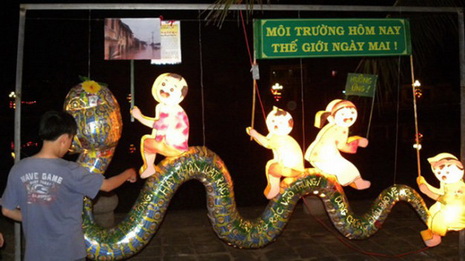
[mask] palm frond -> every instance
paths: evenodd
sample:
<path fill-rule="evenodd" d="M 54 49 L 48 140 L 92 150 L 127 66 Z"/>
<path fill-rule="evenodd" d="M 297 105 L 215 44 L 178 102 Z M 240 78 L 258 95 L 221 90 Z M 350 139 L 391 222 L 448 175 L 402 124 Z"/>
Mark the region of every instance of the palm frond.
<path fill-rule="evenodd" d="M 264 0 L 216 0 L 213 4 L 212 9 L 208 11 L 207 15 L 206 15 L 205 19 L 207 23 L 212 22 L 220 28 L 230 12 L 231 6 L 237 4 L 245 4 L 248 18 L 253 12 L 255 4 L 262 5 Z M 270 0 L 266 0 L 266 3 L 269 3 Z"/>
<path fill-rule="evenodd" d="M 457 29 L 457 23 L 456 19 L 453 15 L 443 14 L 419 13 L 415 14 L 409 14 L 408 18 L 410 22 L 412 49 L 412 54 L 414 58 L 414 68 L 422 68 L 428 59 L 443 45 L 446 38 L 458 34 Z M 379 99 L 384 102 L 388 102 L 394 98 L 397 94 L 397 87 L 399 83 L 399 77 L 410 80 L 410 69 L 404 64 L 404 68 L 401 69 L 402 64 L 399 57 L 390 59 L 382 58 L 375 59 L 371 58 L 363 58 L 357 69 L 364 73 L 370 73 L 379 75 Z M 464 0 L 439 0 L 431 1 L 399 0 L 393 5 L 398 6 L 415 6 L 419 5 L 424 6 L 455 6 Z M 387 15 L 389 17 L 402 17 L 403 13 L 395 13 Z"/>

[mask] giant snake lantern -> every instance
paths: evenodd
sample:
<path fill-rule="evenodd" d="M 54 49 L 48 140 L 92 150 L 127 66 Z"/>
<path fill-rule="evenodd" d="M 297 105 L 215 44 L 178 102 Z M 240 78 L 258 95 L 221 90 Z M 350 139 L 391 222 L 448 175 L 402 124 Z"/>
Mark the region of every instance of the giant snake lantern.
<path fill-rule="evenodd" d="M 395 204 L 401 200 L 410 204 L 426 223 L 428 212 L 422 197 L 413 189 L 404 185 L 394 185 L 384 190 L 374 202 L 368 212 L 359 216 L 352 211 L 342 188 L 334 176 L 321 174 L 317 169 L 309 168 L 302 170 L 302 175 L 272 198 L 261 215 L 253 219 L 244 219 L 237 210 L 234 194 L 233 182 L 226 166 L 219 156 L 205 147 L 191 146 L 187 151 L 177 157 L 167 157 L 156 166 L 161 174 L 148 177 L 132 208 L 121 222 L 112 228 L 102 228 L 94 222 L 92 214 L 92 202 L 86 198 L 84 203 L 83 226 L 88 258 L 95 260 L 119 260 L 128 258 L 140 252 L 155 235 L 161 225 L 169 204 L 177 190 L 183 183 L 195 179 L 204 185 L 206 193 L 208 214 L 213 230 L 219 238 L 229 245 L 240 248 L 261 248 L 274 241 L 281 233 L 291 217 L 296 205 L 303 196 L 312 195 L 321 198 L 328 214 L 336 229 L 344 236 L 351 239 L 363 239 L 371 236 L 379 229 Z M 118 105 L 110 92 L 103 86 L 98 90 L 86 91 L 81 84 L 71 90 L 66 99 L 65 108 L 75 116 L 80 129 L 77 134 L 81 153 L 86 155 L 79 157 L 78 162 L 90 170 L 98 168 L 98 172 L 105 172 L 107 165 L 100 163 L 109 162 L 114 148 L 121 132 L 119 109 L 110 105 Z M 95 103 L 95 98 L 102 103 Z M 89 100 L 92 95 L 98 96 Z"/>
<path fill-rule="evenodd" d="M 116 99 L 107 87 L 94 81 L 87 80 L 71 89 L 66 98 L 64 107 L 76 120 L 78 124 L 78 130 L 71 149 L 74 153 L 81 153 L 78 160 L 82 164 L 90 169 L 90 171 L 103 174 L 111 160 L 115 149 L 121 136 L 122 130 L 122 120 L 119 105 Z"/>

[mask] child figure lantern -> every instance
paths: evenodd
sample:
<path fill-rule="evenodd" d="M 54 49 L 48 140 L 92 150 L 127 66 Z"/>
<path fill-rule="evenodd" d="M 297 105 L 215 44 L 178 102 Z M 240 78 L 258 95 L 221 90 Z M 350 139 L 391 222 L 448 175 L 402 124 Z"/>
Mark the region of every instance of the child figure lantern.
<path fill-rule="evenodd" d="M 158 103 L 155 109 L 155 117 L 151 118 L 142 114 L 139 108 L 135 106 L 131 111 L 132 116 L 146 126 L 152 128 L 152 134 L 144 135 L 141 139 L 141 152 L 143 160 L 143 165 L 139 171 L 142 178 L 146 178 L 156 173 L 154 162 L 157 154 L 160 154 L 166 157 L 176 157 L 188 150 L 189 123 L 187 114 L 179 104 L 187 95 L 188 87 L 187 83 L 182 76 L 172 73 L 164 73 L 157 77 L 152 87 L 152 94 L 154 98 Z"/>
<path fill-rule="evenodd" d="M 293 127 L 293 121 L 292 117 L 287 111 L 274 107 L 272 111 L 267 116 L 266 123 L 269 133 L 267 136 L 263 136 L 254 129 L 250 127 L 246 128 L 247 133 L 259 144 L 264 147 L 272 150 L 274 158 L 266 163 L 266 168 L 267 186 L 264 191 L 264 194 L 268 200 L 279 194 L 281 186 L 286 187 L 296 180 L 296 178 L 302 174 L 304 170 L 304 162 L 301 148 L 294 138 L 289 135 Z M 282 176 L 284 178 L 282 182 L 281 181 Z"/>
<path fill-rule="evenodd" d="M 348 137 L 349 127 L 353 125 L 357 118 L 357 110 L 354 104 L 347 100 L 336 99 L 328 104 L 325 111 L 319 111 L 315 117 L 315 126 L 320 129 L 327 120 L 329 122 L 320 131 L 315 139 L 308 148 L 305 154 L 305 159 L 311 163 L 315 167 L 328 174 L 334 175 L 342 186 L 349 185 L 360 190 L 369 188 L 371 184 L 369 181 L 362 179 L 359 171 L 356 166 L 341 156 L 340 151 L 348 153 L 356 153 L 358 147 L 366 147 L 368 144 L 368 139 L 357 136 Z"/>
<path fill-rule="evenodd" d="M 427 160 L 431 165 L 432 170 L 436 177 L 440 182 L 440 189 L 433 187 L 425 181 L 424 177 L 418 176 L 417 181 L 420 191 L 436 201 L 429 209 L 430 214 L 427 221 L 428 229 L 421 232 L 421 235 L 426 245 L 432 247 L 441 243 L 441 237 L 446 235 L 446 231 L 453 230 L 457 231 L 465 228 L 465 184 L 463 181 L 464 172 L 462 163 L 453 155 L 448 153 L 441 153 Z"/>

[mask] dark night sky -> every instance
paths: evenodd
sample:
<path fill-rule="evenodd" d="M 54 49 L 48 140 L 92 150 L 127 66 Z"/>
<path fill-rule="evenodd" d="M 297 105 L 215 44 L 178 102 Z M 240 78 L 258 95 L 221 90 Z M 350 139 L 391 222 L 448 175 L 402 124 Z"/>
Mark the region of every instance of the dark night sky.
<path fill-rule="evenodd" d="M 272 157 L 272 153 L 249 139 L 244 129 L 250 125 L 252 101 L 252 83 L 249 60 L 242 29 L 236 15 L 231 15 L 221 29 L 213 25 L 202 24 L 199 42 L 198 11 L 92 11 L 89 31 L 89 11 L 30 11 L 27 16 L 23 76 L 23 100 L 37 100 L 37 105 L 23 105 L 22 123 L 23 142 L 36 139 L 36 125 L 39 114 L 50 109 L 61 109 L 67 91 L 79 82 L 79 76 L 88 76 L 88 42 L 90 38 L 90 75 L 93 80 L 106 83 L 119 101 L 124 120 L 123 135 L 108 174 L 113 175 L 127 167 L 139 168 L 141 162 L 138 154 L 128 154 L 129 143 L 138 146 L 140 137 L 151 130 L 129 121 L 129 104 L 126 99 L 130 84 L 130 61 L 103 61 L 103 17 L 157 17 L 161 15 L 166 19 L 182 21 L 183 64 L 178 65 L 153 66 L 147 61 L 135 61 L 136 103 L 144 113 L 150 115 L 155 104 L 150 94 L 151 83 L 160 73 L 173 72 L 183 75 L 189 84 L 189 94 L 181 104 L 188 114 L 191 123 L 190 146 L 205 145 L 223 159 L 233 179 L 236 193 L 236 199 L 239 205 L 265 205 L 266 200 L 262 193 L 266 182 L 264 173 L 266 161 Z M 412 130 L 413 116 L 410 104 L 403 104 L 403 114 L 396 116 L 393 112 L 396 106 L 393 102 L 388 109 L 375 108 L 369 147 L 350 157 L 360 168 L 363 176 L 374 184 L 368 191 L 357 191 L 346 189 L 349 198 L 372 198 L 394 181 L 415 186 L 416 169 L 415 154 L 411 148 L 414 133 L 408 133 Z M 280 102 L 275 102 L 269 91 L 273 67 L 299 68 L 300 59 L 268 60 L 259 61 L 261 77 L 259 83 L 260 93 L 266 114 L 274 105 L 290 111 L 296 122 L 292 135 L 301 143 L 309 144 L 318 132 L 312 125 L 315 112 L 323 108 L 330 100 L 341 97 L 340 92 L 344 87 L 346 74 L 354 71 L 361 58 L 301 59 L 305 67 L 304 98 L 305 112 L 301 114 L 300 85 L 287 91 Z M 427 157 L 445 150 L 457 154 L 460 146 L 458 108 L 459 82 L 457 48 L 457 37 L 451 36 L 443 40 L 443 46 L 431 46 L 435 51 L 416 71 L 418 78 L 423 79 L 430 86 L 449 86 L 453 98 L 436 103 L 420 102 L 421 126 L 424 131 L 423 166 Z M 11 13 L 1 17 L 12 17 L 5 22 L 2 45 L 2 76 L 4 85 L 0 90 L 0 107 L 3 125 L 0 152 L 2 160 L 0 180 L 6 181 L 7 173 L 13 162 L 10 157 L 10 143 L 13 138 L 13 111 L 8 108 L 8 93 L 15 89 L 16 58 L 18 6 L 2 10 Z M 192 181 L 182 186 L 172 203 L 173 207 L 204 207 L 205 192 L 200 183 Z M 301 12 L 301 18 L 385 17 L 385 14 L 335 12 L 331 13 Z M 122 201 L 122 209 L 131 205 L 144 181 L 140 181 L 134 185 L 125 185 L 117 191 L 126 199 Z M 297 18 L 297 12 L 259 13 L 254 18 Z M 263 134 L 267 134 L 259 102 L 257 103 L 255 121 L 256 129 Z M 398 130 L 401 137 L 413 136 L 396 142 L 393 134 L 396 120 L 400 121 L 406 129 Z M 252 47 L 252 25 L 247 23 L 248 39 Z M 367 127 L 366 121 L 359 126 L 360 135 L 365 135 Z M 409 82 L 408 70 L 400 79 L 404 84 Z M 425 177 L 430 174 L 430 170 L 424 166 Z M 383 128 L 388 130 L 389 135 L 381 134 Z M 302 130 L 302 117 L 305 121 L 305 131 Z M 34 150 L 25 149 L 25 156 Z M 202 103 L 205 111 L 204 121 L 202 115 Z M 332 70 L 338 72 L 336 76 L 331 75 Z M 292 102 L 298 106 L 292 111 Z M 413 31 L 416 25 L 412 22 Z"/>

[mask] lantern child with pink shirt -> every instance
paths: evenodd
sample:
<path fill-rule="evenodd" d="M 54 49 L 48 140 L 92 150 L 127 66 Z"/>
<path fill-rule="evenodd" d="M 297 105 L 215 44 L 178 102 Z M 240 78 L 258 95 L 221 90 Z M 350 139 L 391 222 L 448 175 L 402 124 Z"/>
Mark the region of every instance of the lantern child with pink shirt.
<path fill-rule="evenodd" d="M 183 77 L 177 74 L 171 73 L 164 73 L 157 77 L 152 87 L 152 94 L 154 98 L 158 103 L 155 108 L 155 117 L 151 118 L 146 116 L 141 113 L 140 109 L 136 106 L 130 111 L 133 117 L 146 126 L 152 128 L 152 133 L 145 135 L 141 138 L 141 152 L 143 161 L 143 165 L 139 171 L 141 178 L 147 178 L 156 173 L 154 162 L 157 154 L 160 154 L 166 157 L 176 157 L 188 150 L 189 122 L 187 114 L 179 104 L 187 95 L 188 87 L 187 83 Z"/>

